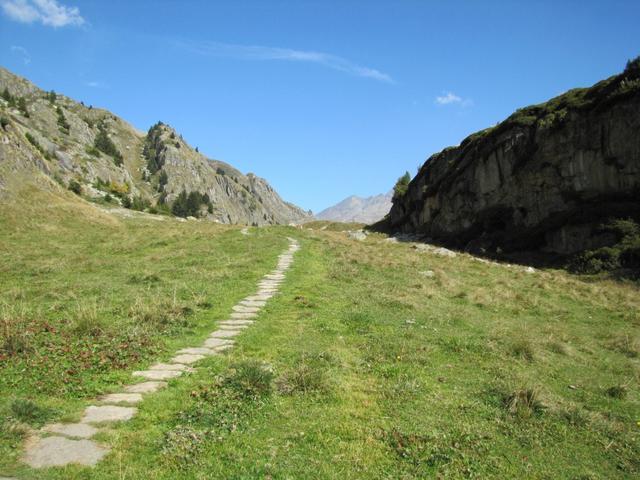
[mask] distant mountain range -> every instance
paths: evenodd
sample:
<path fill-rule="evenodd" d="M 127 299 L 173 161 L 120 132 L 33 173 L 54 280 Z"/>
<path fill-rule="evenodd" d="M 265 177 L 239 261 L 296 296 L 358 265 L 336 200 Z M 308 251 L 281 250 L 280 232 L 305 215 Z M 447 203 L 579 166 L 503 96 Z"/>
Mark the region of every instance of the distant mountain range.
<path fill-rule="evenodd" d="M 316 218 L 320 220 L 325 220 L 345 222 L 356 222 L 368 224 L 376 222 L 382 219 L 390 210 L 392 203 L 392 192 L 381 194 L 364 198 L 356 196 L 351 196 L 317 214 Z"/>

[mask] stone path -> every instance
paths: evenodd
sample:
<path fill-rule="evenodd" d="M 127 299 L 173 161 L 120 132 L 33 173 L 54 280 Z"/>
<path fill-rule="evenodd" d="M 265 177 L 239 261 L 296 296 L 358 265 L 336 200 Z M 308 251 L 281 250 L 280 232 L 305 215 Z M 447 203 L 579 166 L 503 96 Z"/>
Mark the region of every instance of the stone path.
<path fill-rule="evenodd" d="M 156 363 L 147 370 L 133 372 L 132 376 L 143 381 L 123 387 L 122 391 L 105 395 L 96 399 L 96 404 L 87 407 L 79 423 L 57 423 L 46 425 L 35 435 L 28 439 L 22 461 L 34 468 L 42 468 L 67 465 L 73 463 L 89 466 L 96 465 L 109 451 L 109 447 L 90 439 L 114 422 L 128 421 L 136 415 L 138 409 L 134 406 L 142 401 L 144 395 L 151 394 L 167 386 L 166 380 L 179 377 L 186 372 L 194 371 L 193 365 L 205 358 L 234 347 L 233 338 L 254 323 L 254 319 L 267 301 L 277 293 L 279 286 L 284 280 L 286 271 L 293 262 L 293 255 L 300 247 L 295 239 L 289 238 L 290 245 L 287 251 L 279 256 L 276 269 L 264 276 L 259 283 L 257 292 L 245 298 L 233 307 L 233 311 L 227 320 L 219 323 L 218 329 L 211 333 L 201 346 L 180 349 L 168 363 Z"/>

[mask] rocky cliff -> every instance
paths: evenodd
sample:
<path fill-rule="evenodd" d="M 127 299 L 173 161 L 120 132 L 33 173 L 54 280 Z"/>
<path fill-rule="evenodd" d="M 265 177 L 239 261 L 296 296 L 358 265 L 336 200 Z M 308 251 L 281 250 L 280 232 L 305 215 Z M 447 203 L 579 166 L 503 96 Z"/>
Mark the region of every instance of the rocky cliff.
<path fill-rule="evenodd" d="M 317 214 L 316 218 L 320 220 L 336 221 L 341 222 L 356 222 L 370 224 L 379 221 L 389 212 L 391 205 L 392 193 L 387 193 L 364 198 L 356 196 L 351 196 Z"/>
<path fill-rule="evenodd" d="M 90 200 L 127 206 L 141 210 L 171 212 L 182 191 L 197 203 L 182 211 L 224 223 L 240 223 L 257 225 L 299 223 L 311 218 L 310 214 L 283 200 L 265 180 L 251 174 L 245 175 L 226 163 L 207 158 L 191 147 L 170 126 L 160 123 L 152 127 L 146 135 L 108 111 L 79 103 L 60 94 L 42 91 L 26 80 L 0 67 L 0 189 L 16 178 L 40 181 L 50 179 Z"/>
<path fill-rule="evenodd" d="M 598 226 L 612 218 L 633 218 L 637 221 L 640 216 L 640 61 L 629 62 L 623 73 L 600 82 L 590 88 L 572 90 L 545 103 L 521 109 L 495 127 L 473 134 L 456 147 L 448 148 L 430 157 L 410 183 L 405 194 L 395 198 L 390 214 L 378 227 L 389 231 L 420 234 L 442 243 L 474 251 L 538 251 L 564 255 L 600 247 L 612 241 Z"/>

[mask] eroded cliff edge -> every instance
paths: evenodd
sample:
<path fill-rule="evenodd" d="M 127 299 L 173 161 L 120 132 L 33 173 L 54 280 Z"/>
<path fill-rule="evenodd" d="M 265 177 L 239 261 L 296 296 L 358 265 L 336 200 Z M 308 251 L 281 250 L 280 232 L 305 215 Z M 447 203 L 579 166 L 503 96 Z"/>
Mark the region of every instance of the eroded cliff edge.
<path fill-rule="evenodd" d="M 600 82 L 590 88 L 572 90 L 545 103 L 521 109 L 497 126 L 471 135 L 457 147 L 448 148 L 428 159 L 410 183 L 405 194 L 396 197 L 389 215 L 376 228 L 392 232 L 416 233 L 448 245 L 473 251 L 502 252 L 534 251 L 565 255 L 605 245 L 613 240 L 598 227 L 610 218 L 640 218 L 640 60 L 628 63 L 624 73 Z"/>

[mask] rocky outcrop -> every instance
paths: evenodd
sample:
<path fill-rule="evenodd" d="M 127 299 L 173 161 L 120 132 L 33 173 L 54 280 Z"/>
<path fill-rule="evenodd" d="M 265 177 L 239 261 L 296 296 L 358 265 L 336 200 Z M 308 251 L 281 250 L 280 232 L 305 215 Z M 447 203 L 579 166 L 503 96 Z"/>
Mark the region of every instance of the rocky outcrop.
<path fill-rule="evenodd" d="M 324 210 L 317 214 L 316 218 L 320 220 L 336 221 L 341 222 L 356 222 L 370 224 L 379 221 L 389 212 L 391 206 L 392 192 L 385 194 L 381 194 L 364 198 L 356 196 L 351 196 L 343 200 L 335 205 Z"/>
<path fill-rule="evenodd" d="M 389 231 L 421 234 L 441 243 L 474 251 L 537 251 L 565 255 L 605 245 L 613 240 L 599 233 L 598 225 L 611 218 L 638 218 L 640 214 L 640 61 L 628 65 L 623 73 L 603 81 L 590 88 L 572 90 L 543 104 L 521 109 L 497 126 L 470 136 L 459 146 L 449 148 L 429 158 L 409 185 L 407 193 L 395 199 L 389 216 L 376 227 Z"/>
<path fill-rule="evenodd" d="M 265 180 L 251 174 L 245 175 L 226 163 L 209 159 L 188 145 L 180 135 L 167 125 L 159 123 L 146 134 L 139 131 L 108 111 L 79 103 L 62 95 L 42 91 L 28 81 L 0 67 L 0 116 L 3 124 L 0 130 L 0 190 L 15 178 L 30 178 L 37 182 L 43 179 L 53 180 L 65 188 L 75 182 L 80 186 L 82 194 L 89 199 L 108 199 L 115 204 L 131 204 L 137 209 L 170 210 L 172 203 L 182 191 L 209 195 L 211 207 L 202 209 L 202 216 L 213 221 L 256 225 L 300 223 L 311 218 L 310 214 L 283 200 Z"/>

